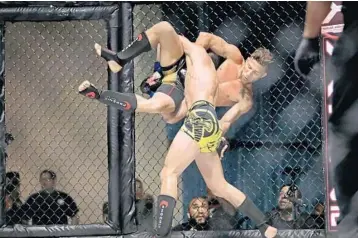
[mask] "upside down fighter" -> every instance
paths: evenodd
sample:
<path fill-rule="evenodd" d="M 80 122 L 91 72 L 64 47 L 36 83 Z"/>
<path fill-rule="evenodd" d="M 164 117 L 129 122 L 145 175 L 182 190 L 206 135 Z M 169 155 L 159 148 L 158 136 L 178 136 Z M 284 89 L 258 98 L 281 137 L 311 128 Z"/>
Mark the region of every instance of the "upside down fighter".
<path fill-rule="evenodd" d="M 155 92 L 152 98 L 146 99 L 138 95 L 130 93 L 122 93 L 105 90 L 100 92 L 86 80 L 79 88 L 80 93 L 89 96 L 96 95 L 94 98 L 105 104 L 116 107 L 118 109 L 122 110 L 151 113 L 160 113 L 166 122 L 172 124 L 177 122 L 183 119 L 187 112 L 187 108 L 184 102 L 184 84 L 186 68 L 185 64 L 184 53 L 178 36 L 173 27 L 168 22 L 162 22 L 155 25 L 144 33 L 145 37 L 138 38 L 126 51 L 130 50 L 130 52 L 119 52 L 118 55 L 106 49 L 102 49 L 97 45 L 97 53 L 106 59 L 111 69 L 117 72 L 121 67 L 118 63 L 124 64 L 138 55 L 153 48 L 160 48 L 158 56 L 162 70 L 160 72 L 156 71 L 153 76 L 143 81 L 141 87 L 145 84 L 151 91 Z M 236 46 L 228 43 L 220 37 L 202 31 L 196 41 L 197 44 L 225 59 L 225 61 L 219 66 L 218 60 L 213 57 L 217 70 L 217 74 L 219 83 L 218 88 L 218 95 L 215 104 L 220 107 L 231 107 L 229 111 L 221 118 L 220 123 L 224 135 L 234 121 L 235 121 L 242 115 L 249 111 L 253 104 L 252 87 L 252 83 L 266 76 L 267 72 L 267 65 L 271 62 L 272 56 L 268 50 L 263 48 L 259 48 L 248 58 L 245 61 L 240 51 Z M 124 98 L 129 98 L 134 102 L 131 108 L 123 107 Z M 224 142 L 218 150 L 219 154 L 227 144 L 223 137 Z M 150 46 L 135 46 L 144 44 L 143 39 L 146 39 Z M 154 82 L 149 87 L 147 80 L 153 81 L 154 77 Z M 158 75 L 163 75 L 163 79 L 158 80 Z M 141 91 L 147 93 L 146 89 Z"/>
<path fill-rule="evenodd" d="M 161 48 L 160 62 L 165 69 L 169 64 L 171 68 L 167 76 L 173 79 L 169 82 L 176 82 L 176 71 L 180 66 L 183 60 L 187 67 L 183 88 L 184 92 L 180 104 L 188 108 L 183 126 L 178 133 L 170 146 L 161 174 L 161 190 L 158 200 L 158 218 L 156 232 L 158 236 L 164 237 L 170 234 L 174 208 L 176 206 L 178 178 L 188 165 L 195 160 L 207 185 L 216 196 L 224 198 L 255 222 L 261 232 L 267 237 L 275 237 L 277 230 L 267 225 L 263 214 L 246 195 L 231 185 L 225 180 L 220 160 L 216 152 L 223 132 L 219 124 L 215 110 L 218 85 L 214 64 L 203 47 L 190 42 L 185 37 L 179 37 L 168 23 L 161 22 L 140 35 L 130 46 L 118 53 L 113 53 L 96 45 L 98 53 L 108 61 L 109 66 L 114 72 L 118 72 L 125 63 L 142 53 L 156 47 L 159 43 Z M 135 110 L 147 110 L 139 107 L 141 99 L 136 94 L 122 94 L 122 101 L 128 101 Z M 165 51 L 166 46 L 173 49 L 173 42 L 175 42 L 176 55 Z M 82 89 L 80 93 L 92 93 L 91 85 Z M 243 108 L 237 105 L 235 116 L 247 106 L 245 102 Z M 172 107 L 165 112 L 171 112 L 176 105 L 172 99 Z M 97 99 L 101 100 L 106 91 L 102 93 Z M 244 93 L 242 97 L 246 100 L 248 93 Z M 164 85 L 166 80 L 162 79 Z M 245 78 L 253 77 L 249 75 Z M 152 99 L 158 94 L 157 92 Z"/>

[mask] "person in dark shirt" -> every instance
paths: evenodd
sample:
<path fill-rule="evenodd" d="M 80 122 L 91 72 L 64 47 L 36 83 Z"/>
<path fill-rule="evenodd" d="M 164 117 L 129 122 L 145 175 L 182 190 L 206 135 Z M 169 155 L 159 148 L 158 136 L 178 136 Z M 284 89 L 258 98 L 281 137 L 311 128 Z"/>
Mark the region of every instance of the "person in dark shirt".
<path fill-rule="evenodd" d="M 271 212 L 266 213 L 266 217 L 268 224 L 275 227 L 279 229 L 310 229 L 313 223 L 310 220 L 309 214 L 305 213 L 299 211 L 299 207 L 295 206 L 294 203 L 298 200 L 302 198 L 302 194 L 296 185 L 288 184 L 281 187 L 279 196 L 278 201 L 278 207 L 274 208 Z"/>
<path fill-rule="evenodd" d="M 23 211 L 21 210 L 22 202 L 20 198 L 20 176 L 18 172 L 7 172 L 6 175 L 5 199 L 5 204 L 6 204 L 5 208 L 6 212 L 6 225 L 8 226 L 12 226 L 16 224 L 22 224 Z"/>
<path fill-rule="evenodd" d="M 11 195 L 10 190 L 5 190 L 5 201 L 6 221 L 6 226 L 13 226 L 16 224 L 22 224 L 23 210 L 22 212 L 21 206 L 17 203 L 16 202 Z"/>
<path fill-rule="evenodd" d="M 357 121 L 358 109 L 358 85 L 357 76 L 358 54 L 358 1 L 342 1 L 342 9 L 344 24 L 344 29 L 335 44 L 330 60 L 327 61 L 326 71 L 325 75 L 334 82 L 332 96 L 332 109 L 328 119 L 327 134 L 328 132 L 330 171 L 333 172 L 329 174 L 335 188 L 334 192 L 339 206 L 338 232 L 340 238 L 348 238 L 357 237 L 358 229 L 358 175 L 357 171 L 358 167 L 358 152 L 357 148 L 358 140 L 358 125 Z M 306 76 L 310 72 L 311 66 L 319 62 L 321 25 L 325 18 L 329 16 L 332 1 L 308 1 L 305 20 L 303 36 L 300 44 L 296 52 L 294 62 L 296 70 L 301 76 Z"/>
<path fill-rule="evenodd" d="M 176 231 L 185 231 L 194 230 L 198 231 L 205 230 L 211 230 L 210 224 L 209 221 L 209 205 L 207 199 L 204 197 L 196 197 L 191 200 L 191 201 L 189 205 L 189 209 L 188 213 L 189 221 L 178 225 L 171 230 Z"/>
<path fill-rule="evenodd" d="M 325 221 L 324 206 L 322 202 L 318 202 L 315 206 L 313 213 L 312 212 L 311 217 L 314 221 L 314 226 L 310 229 L 324 229 L 325 227 Z"/>
<path fill-rule="evenodd" d="M 24 213 L 24 220 L 32 220 L 32 225 L 42 225 L 65 224 L 69 224 L 68 217 L 71 217 L 71 224 L 78 224 L 78 218 L 77 214 L 79 210 L 73 198 L 67 194 L 63 192 L 59 191 L 55 189 L 56 179 L 56 175 L 54 171 L 48 170 L 43 170 L 40 175 L 40 182 L 43 189 L 39 192 L 32 194 L 23 205 L 22 209 Z"/>
<path fill-rule="evenodd" d="M 212 193 L 210 189 L 207 188 L 210 216 L 211 214 L 210 221 L 210 225 L 213 231 L 214 230 L 232 230 L 235 228 L 237 221 L 235 217 L 236 213 L 236 210 L 230 203 L 223 199 L 216 196 Z"/>
<path fill-rule="evenodd" d="M 144 192 L 144 189 L 142 181 L 137 178 L 135 179 L 136 183 L 136 215 L 137 227 L 139 232 L 149 232 L 153 231 L 154 217 L 153 206 L 154 200 L 153 196 Z"/>

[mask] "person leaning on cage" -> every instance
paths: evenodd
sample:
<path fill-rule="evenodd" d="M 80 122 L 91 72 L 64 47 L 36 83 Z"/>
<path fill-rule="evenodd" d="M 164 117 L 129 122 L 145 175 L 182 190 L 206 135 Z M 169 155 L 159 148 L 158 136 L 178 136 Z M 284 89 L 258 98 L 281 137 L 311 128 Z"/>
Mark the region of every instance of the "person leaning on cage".
<path fill-rule="evenodd" d="M 357 121 L 358 117 L 358 85 L 357 76 L 358 54 L 358 2 L 342 1 L 342 10 L 344 22 L 344 28 L 342 33 L 334 47 L 330 61 L 328 61 L 327 74 L 334 81 L 332 103 L 332 113 L 328 120 L 328 136 L 330 159 L 330 165 L 332 172 L 332 177 L 335 189 L 335 193 L 340 211 L 340 217 L 338 221 L 338 233 L 340 238 L 346 238 L 357 237 L 358 229 L 358 175 L 357 171 L 358 167 L 358 125 Z M 295 68 L 300 75 L 306 78 L 310 72 L 314 64 L 318 63 L 320 50 L 319 42 L 321 31 L 321 24 L 331 11 L 331 1 L 321 2 L 308 1 L 307 6 L 303 38 L 296 52 L 295 61 Z"/>
<path fill-rule="evenodd" d="M 42 190 L 29 196 L 29 197 L 26 201 L 21 208 L 24 214 L 22 219 L 29 221 L 31 220 L 31 225 L 43 225 L 64 224 L 68 224 L 68 217 L 71 218 L 71 224 L 75 225 L 79 223 L 78 212 L 78 208 L 74 200 L 71 196 L 66 193 L 59 191 L 55 189 L 56 180 L 57 178 L 56 173 L 51 170 L 43 170 L 40 174 L 40 182 Z"/>
<path fill-rule="evenodd" d="M 149 94 L 155 92 L 151 99 L 146 99 L 134 93 L 122 93 L 106 90 L 101 92 L 87 81 L 83 82 L 79 88 L 79 92 L 87 97 L 97 99 L 104 104 L 112 106 L 124 111 L 133 112 L 161 113 L 164 120 L 170 124 L 176 123 L 184 118 L 188 111 L 184 98 L 184 93 L 186 65 L 184 53 L 180 45 L 179 36 L 168 22 L 160 22 L 138 36 L 136 40 L 122 51 L 117 54 L 96 44 L 96 50 L 98 54 L 108 61 L 109 68 L 114 72 L 118 72 L 123 65 L 142 53 L 158 47 L 160 44 L 159 56 L 160 66 L 156 72 L 142 83 L 149 89 L 144 91 Z M 245 61 L 239 49 L 221 38 L 212 34 L 201 32 L 196 41 L 197 44 L 226 59 L 217 70 L 217 75 L 219 80 L 218 91 L 218 96 L 215 102 L 215 106 L 230 107 L 232 108 L 221 118 L 220 123 L 224 135 L 234 121 L 251 109 L 253 103 L 252 88 L 252 83 L 266 76 L 267 74 L 267 67 L 272 59 L 272 55 L 267 49 L 259 48 Z M 223 148 L 227 148 L 228 144 L 223 136 L 223 141 L 217 152 L 222 155 Z M 214 60 L 218 66 L 217 57 L 213 57 Z"/>

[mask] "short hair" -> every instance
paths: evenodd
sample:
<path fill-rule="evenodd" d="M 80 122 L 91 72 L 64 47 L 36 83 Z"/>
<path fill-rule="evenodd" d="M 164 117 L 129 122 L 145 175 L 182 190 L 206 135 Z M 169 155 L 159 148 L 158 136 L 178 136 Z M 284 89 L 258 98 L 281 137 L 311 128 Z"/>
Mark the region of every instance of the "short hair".
<path fill-rule="evenodd" d="M 251 57 L 255 60 L 261 65 L 266 67 L 267 66 L 271 63 L 272 63 L 273 56 L 271 52 L 267 49 L 263 47 L 260 47 L 253 52 L 250 57 Z"/>
<path fill-rule="evenodd" d="M 40 177 L 41 179 L 42 175 L 46 173 L 49 174 L 51 179 L 54 180 L 58 177 L 57 176 L 55 172 L 51 170 L 46 169 L 44 170 L 40 173 Z"/>
<path fill-rule="evenodd" d="M 195 197 L 191 199 L 189 203 L 188 210 L 189 210 L 192 204 L 195 200 L 197 200 L 201 199 L 207 202 L 208 204 L 209 202 L 206 196 L 198 196 L 200 197 Z"/>
<path fill-rule="evenodd" d="M 297 185 L 293 184 L 285 184 L 281 186 L 280 190 L 281 192 L 282 188 L 286 187 L 290 187 L 288 188 L 292 191 L 295 191 L 295 197 L 299 199 L 303 198 L 302 197 L 302 193 L 299 189 Z"/>

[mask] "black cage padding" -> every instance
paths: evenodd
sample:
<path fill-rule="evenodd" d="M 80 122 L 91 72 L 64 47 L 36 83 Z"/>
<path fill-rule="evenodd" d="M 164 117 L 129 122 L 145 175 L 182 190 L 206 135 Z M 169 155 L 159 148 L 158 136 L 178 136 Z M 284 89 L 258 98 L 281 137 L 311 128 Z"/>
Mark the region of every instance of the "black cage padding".
<path fill-rule="evenodd" d="M 58 237 L 91 236 L 120 235 L 124 231 L 127 233 L 134 233 L 136 228 L 134 218 L 134 153 L 131 147 L 134 141 L 132 132 L 131 136 L 125 136 L 128 132 L 133 131 L 133 117 L 108 108 L 107 132 L 108 146 L 108 161 L 109 179 L 108 194 L 109 210 L 109 224 L 64 225 L 32 226 L 15 225 L 14 227 L 5 227 L 5 209 L 4 194 L 6 167 L 4 156 L 5 152 L 5 123 L 0 122 L 0 193 L 1 198 L 0 211 L 0 237 Z M 5 63 L 4 34 L 6 34 L 5 27 L 5 22 L 13 22 L 24 21 L 31 22 L 54 21 L 93 20 L 104 20 L 107 24 L 107 47 L 118 52 L 122 46 L 128 44 L 132 36 L 131 29 L 124 29 L 123 26 L 129 27 L 129 24 L 122 24 L 123 18 L 122 19 L 123 11 L 131 11 L 129 3 L 117 3 L 111 6 L 93 6 L 65 7 L 51 6 L 47 2 L 46 6 L 30 7 L 6 7 L 2 4 L 0 10 L 0 85 L 5 85 L 5 71 L 4 67 Z M 108 73 L 108 89 L 118 91 L 118 90 L 133 91 L 133 66 L 128 66 L 124 73 L 118 74 Z M 130 21 L 131 26 L 131 12 L 126 14 L 126 20 Z M 2 106 L 4 103 L 3 93 L 0 102 Z M 4 115 L 4 106 L 0 110 L 0 114 Z M 133 208 L 130 209 L 123 209 L 123 205 Z M 122 227 L 130 224 L 130 227 Z M 121 77 L 126 77 L 123 81 Z M 122 222 L 125 219 L 126 223 Z"/>

